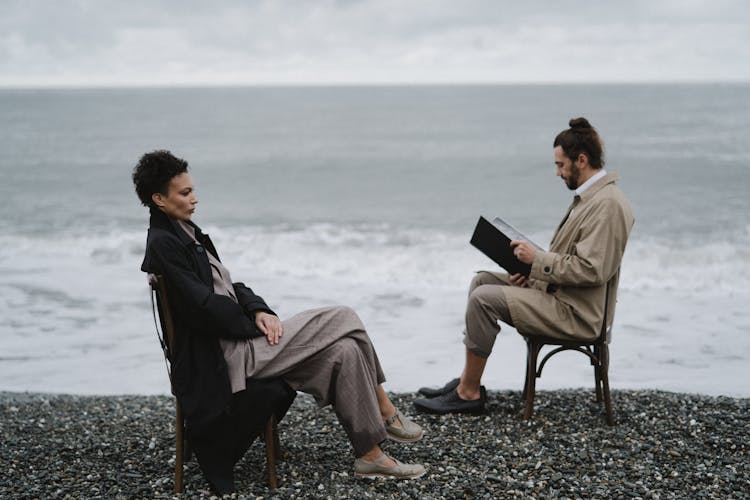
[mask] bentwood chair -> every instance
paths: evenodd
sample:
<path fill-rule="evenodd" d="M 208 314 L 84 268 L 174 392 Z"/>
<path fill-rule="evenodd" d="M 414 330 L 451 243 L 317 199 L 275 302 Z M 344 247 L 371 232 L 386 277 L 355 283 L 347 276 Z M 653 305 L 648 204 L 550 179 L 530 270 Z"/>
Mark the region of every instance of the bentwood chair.
<path fill-rule="evenodd" d="M 164 354 L 169 378 L 172 383 L 170 353 L 173 352 L 175 338 L 176 334 L 171 309 L 169 305 L 165 279 L 160 275 L 149 274 L 148 278 L 152 293 L 151 295 L 156 329 Z M 190 457 L 191 453 L 185 430 L 185 422 L 179 401 L 175 397 L 175 465 L 174 492 L 179 495 L 183 490 L 183 465 Z M 276 418 L 272 415 L 267 421 L 262 433 L 265 444 L 269 488 L 274 489 L 278 487 L 276 472 L 275 461 L 281 458 L 280 446 Z M 157 311 L 159 318 L 156 322 Z"/>
<path fill-rule="evenodd" d="M 608 346 L 611 341 L 611 327 L 608 323 L 607 310 L 610 300 L 615 300 L 610 294 L 613 290 L 610 282 L 608 283 L 605 297 L 604 316 L 598 338 L 588 341 L 563 340 L 539 335 L 530 335 L 523 332 L 519 332 L 525 339 L 527 346 L 527 363 L 525 380 L 522 398 L 525 404 L 523 419 L 528 420 L 532 416 L 534 403 L 536 378 L 540 378 L 545 364 L 553 355 L 566 350 L 578 351 L 587 356 L 594 369 L 595 395 L 598 403 L 604 402 L 606 414 L 606 421 L 609 426 L 614 426 L 614 420 L 610 393 L 608 373 L 609 365 L 609 351 Z M 557 346 L 547 353 L 538 364 L 538 359 L 541 349 L 546 345 Z"/>

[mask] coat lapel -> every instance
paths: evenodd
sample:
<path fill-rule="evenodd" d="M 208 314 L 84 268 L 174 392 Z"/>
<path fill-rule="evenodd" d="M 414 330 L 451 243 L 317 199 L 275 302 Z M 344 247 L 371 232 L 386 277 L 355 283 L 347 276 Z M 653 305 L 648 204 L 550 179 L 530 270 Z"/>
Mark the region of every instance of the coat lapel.
<path fill-rule="evenodd" d="M 179 225 L 160 210 L 151 208 L 150 213 L 150 228 L 162 229 L 170 232 L 176 236 L 185 247 L 190 249 L 199 266 L 199 273 L 202 279 L 208 284 L 213 284 L 210 265 L 206 251 L 210 251 L 218 259 L 215 248 L 207 234 L 204 234 L 198 226 L 191 221 L 187 223 L 194 228 L 197 242 L 192 239 Z"/>
<path fill-rule="evenodd" d="M 607 174 L 592 185 L 580 195 L 576 194 L 566 214 L 560 223 L 555 232 L 551 241 L 551 247 L 553 247 L 560 234 L 563 233 L 563 229 L 575 207 L 581 206 L 581 207 L 595 196 L 597 192 L 607 185 L 615 182 L 619 177 L 618 173 L 612 172 Z"/>

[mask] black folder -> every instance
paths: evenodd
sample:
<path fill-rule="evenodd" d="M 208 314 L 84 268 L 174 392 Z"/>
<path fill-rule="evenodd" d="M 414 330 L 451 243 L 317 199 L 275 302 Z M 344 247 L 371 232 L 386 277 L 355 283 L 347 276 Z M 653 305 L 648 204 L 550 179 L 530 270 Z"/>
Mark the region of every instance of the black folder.
<path fill-rule="evenodd" d="M 528 277 L 531 269 L 531 265 L 523 263 L 516 258 L 510 245 L 511 240 L 525 240 L 542 252 L 542 249 L 508 223 L 497 217 L 490 221 L 480 215 L 470 242 L 474 246 L 507 271 L 512 275 L 518 273 Z"/>

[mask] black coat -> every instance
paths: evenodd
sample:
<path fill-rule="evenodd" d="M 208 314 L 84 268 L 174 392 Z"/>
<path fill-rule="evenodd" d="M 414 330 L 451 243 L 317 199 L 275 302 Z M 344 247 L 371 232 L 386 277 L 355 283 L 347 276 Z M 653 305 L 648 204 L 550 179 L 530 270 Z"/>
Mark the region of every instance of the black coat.
<path fill-rule="evenodd" d="M 273 312 L 260 297 L 242 283 L 232 283 L 238 303 L 228 297 L 214 293 L 212 273 L 206 251 L 218 259 L 218 254 L 209 237 L 191 222 L 197 242 L 161 211 L 152 208 L 145 255 L 141 268 L 145 272 L 163 275 L 166 280 L 175 333 L 174 352 L 170 352 L 172 372 L 172 389 L 184 412 L 189 437 L 201 468 L 214 491 L 221 494 L 234 492 L 233 466 L 244 453 L 272 414 L 280 422 L 297 394 L 281 379 L 246 380 L 247 389 L 232 395 L 228 372 L 219 339 L 246 339 L 263 336 L 255 324 L 254 316 L 257 311 Z"/>
<path fill-rule="evenodd" d="M 170 305 L 176 332 L 174 352 L 170 353 L 173 390 L 181 405 L 189 426 L 195 431 L 228 410 L 232 394 L 226 363 L 218 339 L 248 339 L 264 335 L 256 326 L 253 318 L 256 311 L 263 311 L 274 314 L 261 297 L 254 294 L 252 290 L 241 283 L 233 283 L 238 303 L 226 296 L 214 293 L 212 273 L 206 251 L 210 252 L 218 259 L 218 254 L 209 237 L 194 224 L 196 241 L 159 209 L 151 209 L 150 226 L 148 231 L 146 252 L 141 268 L 145 272 L 162 275 L 166 278 Z"/>

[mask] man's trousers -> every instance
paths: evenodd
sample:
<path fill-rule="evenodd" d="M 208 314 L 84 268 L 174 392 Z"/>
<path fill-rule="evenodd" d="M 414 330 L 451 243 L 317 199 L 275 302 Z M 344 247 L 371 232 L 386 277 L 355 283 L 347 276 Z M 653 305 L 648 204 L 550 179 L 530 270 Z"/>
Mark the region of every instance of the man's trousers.
<path fill-rule="evenodd" d="M 504 292 L 505 288 L 512 285 L 506 273 L 495 273 L 481 270 L 473 279 L 470 285 L 465 319 L 466 325 L 464 332 L 464 343 L 471 352 L 486 359 L 491 353 L 497 336 L 500 331 L 499 320 L 509 325 L 513 326 L 506 296 Z"/>

